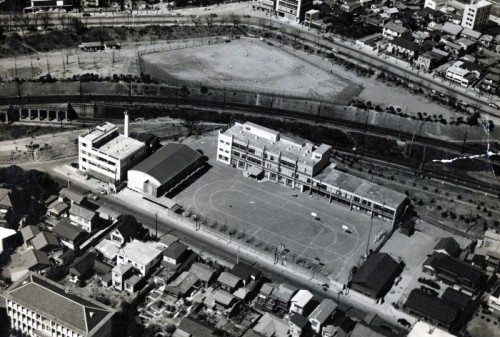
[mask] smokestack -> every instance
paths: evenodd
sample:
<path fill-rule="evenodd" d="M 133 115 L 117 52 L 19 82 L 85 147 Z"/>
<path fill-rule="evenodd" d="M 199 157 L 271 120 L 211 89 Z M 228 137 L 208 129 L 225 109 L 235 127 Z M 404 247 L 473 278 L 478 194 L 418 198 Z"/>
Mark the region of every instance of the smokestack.
<path fill-rule="evenodd" d="M 128 111 L 125 111 L 124 114 L 125 115 L 124 122 L 124 136 L 128 138 L 129 136 L 129 118 Z"/>

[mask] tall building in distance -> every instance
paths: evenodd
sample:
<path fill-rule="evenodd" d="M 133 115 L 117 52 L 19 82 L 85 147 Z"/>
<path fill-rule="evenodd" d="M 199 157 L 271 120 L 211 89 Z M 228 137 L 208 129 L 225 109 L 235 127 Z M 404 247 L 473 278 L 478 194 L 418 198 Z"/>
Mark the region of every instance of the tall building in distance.
<path fill-rule="evenodd" d="M 84 172 L 102 181 L 110 183 L 117 183 L 123 181 L 126 177 L 128 169 L 135 165 L 145 157 L 146 153 L 146 148 L 145 144 L 128 136 L 128 114 L 125 115 L 124 135 L 118 133 L 117 127 L 113 124 L 106 122 L 98 126 L 79 136 L 78 142 L 79 148 L 79 169 Z"/>
<path fill-rule="evenodd" d="M 284 17 L 289 20 L 293 22 L 300 22 L 304 20 L 305 12 L 312 8 L 312 0 L 277 0 L 276 5 L 276 12 L 278 16 Z"/>
<path fill-rule="evenodd" d="M 478 1 L 472 0 L 470 4 L 465 5 L 461 26 L 469 29 L 474 30 L 479 26 L 485 24 L 488 22 L 492 6 L 492 4 L 485 0 L 480 0 Z"/>
<path fill-rule="evenodd" d="M 18 281 L 4 293 L 6 303 L 7 313 L 10 319 L 12 328 L 22 332 L 32 337 L 47 336 L 70 337 L 111 337 L 111 319 L 115 312 L 113 309 L 88 299 L 72 294 L 58 284 L 31 272 Z"/>

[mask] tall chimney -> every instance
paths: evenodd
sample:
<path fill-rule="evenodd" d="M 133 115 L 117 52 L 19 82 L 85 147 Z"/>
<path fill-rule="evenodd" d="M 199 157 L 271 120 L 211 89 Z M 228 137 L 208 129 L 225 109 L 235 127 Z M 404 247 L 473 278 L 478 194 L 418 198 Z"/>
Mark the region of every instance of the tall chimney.
<path fill-rule="evenodd" d="M 125 111 L 124 114 L 125 115 L 124 122 L 124 136 L 128 138 L 129 136 L 129 118 L 128 111 Z"/>

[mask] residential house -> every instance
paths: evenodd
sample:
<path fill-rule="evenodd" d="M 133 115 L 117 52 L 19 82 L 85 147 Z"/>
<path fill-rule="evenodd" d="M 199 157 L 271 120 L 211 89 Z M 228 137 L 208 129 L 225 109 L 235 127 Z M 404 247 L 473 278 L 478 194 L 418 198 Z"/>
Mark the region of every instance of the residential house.
<path fill-rule="evenodd" d="M 262 334 L 266 337 L 290 337 L 290 329 L 289 324 L 285 321 L 269 313 L 265 313 L 257 322 L 253 329 L 255 331 Z"/>
<path fill-rule="evenodd" d="M 500 311 L 500 285 L 497 285 L 491 294 L 489 294 L 487 302 L 489 310 L 496 314 Z"/>
<path fill-rule="evenodd" d="M 199 286 L 207 288 L 209 286 L 215 281 L 216 271 L 212 268 L 204 264 L 199 262 L 196 262 L 191 265 L 190 272 L 197 276 Z"/>
<path fill-rule="evenodd" d="M 304 317 L 302 315 L 295 313 L 293 313 L 289 319 L 289 323 L 292 337 L 293 336 L 298 337 L 302 336 L 309 327 L 310 322 Z"/>
<path fill-rule="evenodd" d="M 167 249 L 163 251 L 163 261 L 171 266 L 175 266 L 183 262 L 189 253 L 188 247 L 184 244 L 176 241 L 169 245 Z"/>
<path fill-rule="evenodd" d="M 178 237 L 175 236 L 171 234 L 166 234 L 162 236 L 159 241 L 158 244 L 162 249 L 166 249 L 173 243 L 179 241 Z"/>
<path fill-rule="evenodd" d="M 129 242 L 135 239 L 139 238 L 140 229 L 140 225 L 131 221 L 123 221 L 118 223 L 117 227 L 110 232 L 109 236 L 109 240 L 116 245 L 120 247 Z"/>
<path fill-rule="evenodd" d="M 454 39 L 457 39 L 462 31 L 463 29 L 461 26 L 448 22 L 446 23 L 445 23 L 441 29 L 442 32 L 447 35 Z"/>
<path fill-rule="evenodd" d="M 0 227 L 0 257 L 4 252 L 8 252 L 10 249 L 15 247 L 15 243 L 17 235 L 16 231 L 11 229 Z"/>
<path fill-rule="evenodd" d="M 70 264 L 69 269 L 70 280 L 76 283 L 86 278 L 92 273 L 96 256 L 96 254 L 92 252 L 87 252 L 78 257 Z"/>
<path fill-rule="evenodd" d="M 179 325 L 174 333 L 173 337 L 187 337 L 185 336 L 194 337 L 205 337 L 214 335 L 215 328 L 203 322 L 197 320 L 190 316 L 186 316 L 188 317 L 183 318 Z M 186 333 L 183 335 L 174 335 L 179 332 Z"/>
<path fill-rule="evenodd" d="M 241 278 L 227 272 L 222 272 L 219 276 L 217 280 L 217 283 L 221 289 L 225 290 L 231 293 L 232 293 L 237 289 L 243 285 L 243 281 Z"/>
<path fill-rule="evenodd" d="M 393 22 L 394 21 L 390 21 L 384 25 L 383 30 L 383 36 L 389 39 L 397 38 L 398 37 L 400 38 L 406 36 L 410 34 L 410 31 L 406 28 L 400 25 Z"/>
<path fill-rule="evenodd" d="M 38 226 L 32 225 L 28 225 L 30 226 L 23 227 L 20 232 L 22 236 L 25 247 L 27 248 L 32 246 L 31 242 L 34 237 L 40 233 L 40 228 L 39 230 Z"/>
<path fill-rule="evenodd" d="M 351 2 L 346 2 L 340 5 L 340 9 L 344 11 L 344 12 L 351 13 L 358 8 L 362 7 L 361 3 L 357 1 L 349 1 Z"/>
<path fill-rule="evenodd" d="M 446 4 L 446 0 L 425 0 L 424 4 L 424 8 L 429 8 L 433 10 L 438 10 L 442 5 Z"/>
<path fill-rule="evenodd" d="M 78 204 L 73 203 L 69 211 L 69 217 L 71 222 L 76 226 L 84 230 L 89 233 L 96 229 L 96 226 L 99 218 L 97 213 Z"/>
<path fill-rule="evenodd" d="M 423 271 L 434 276 L 439 280 L 451 286 L 460 287 L 464 291 L 472 294 L 478 291 L 484 285 L 484 274 L 480 269 L 447 255 L 435 252 L 423 263 Z"/>
<path fill-rule="evenodd" d="M 145 243 L 137 240 L 133 240 L 122 248 L 120 250 L 117 255 L 117 265 L 122 265 L 131 264 L 143 278 L 147 275 L 162 261 L 162 252 L 158 249 L 154 243 L 150 242 Z"/>
<path fill-rule="evenodd" d="M 171 282 L 166 286 L 164 291 L 169 294 L 179 299 L 187 297 L 192 293 L 196 286 L 199 280 L 196 274 L 192 273 L 188 271 L 183 271 L 177 278 Z"/>
<path fill-rule="evenodd" d="M 226 291 L 222 290 L 218 290 L 214 292 L 214 297 L 213 297 L 215 305 L 215 309 L 221 311 L 224 315 L 228 316 L 232 316 L 231 313 L 234 312 L 235 306 L 237 306 L 239 302 L 239 300 L 234 296 Z"/>
<path fill-rule="evenodd" d="M 292 313 L 296 313 L 301 315 L 308 311 L 307 309 L 310 304 L 313 297 L 312 293 L 307 290 L 300 289 L 291 300 L 290 305 L 289 313 L 292 314 Z"/>
<path fill-rule="evenodd" d="M 431 71 L 437 67 L 441 65 L 446 61 L 446 57 L 443 55 L 439 53 L 437 53 L 433 51 L 427 51 L 422 54 L 419 55 L 415 64 L 418 69 L 426 71 Z"/>
<path fill-rule="evenodd" d="M 371 298 L 376 299 L 383 297 L 392 286 L 396 277 L 401 271 L 401 265 L 397 262 L 389 255 L 385 253 L 372 253 L 352 277 L 350 287 L 354 290 L 362 294 Z"/>
<path fill-rule="evenodd" d="M 67 292 L 65 288 L 57 283 L 33 273 L 30 273 L 12 285 L 4 294 L 7 314 L 12 328 L 30 336 L 67 336 L 90 337 L 111 337 L 112 330 L 111 323 L 115 310 L 91 299 Z"/>
<path fill-rule="evenodd" d="M 47 253 L 51 252 L 55 250 L 59 250 L 62 248 L 60 243 L 56 236 L 53 234 L 49 232 L 45 231 L 42 231 L 36 235 L 31 241 L 32 246 L 36 250 L 43 251 Z"/>
<path fill-rule="evenodd" d="M 73 250 L 78 250 L 87 237 L 88 233 L 82 229 L 75 226 L 71 225 L 68 219 L 63 219 L 56 224 L 52 230 L 53 233 L 60 239 L 62 244 L 67 247 Z"/>
<path fill-rule="evenodd" d="M 468 28 L 464 28 L 461 32 L 461 36 L 465 38 L 469 39 L 473 41 L 478 41 L 482 35 L 482 33 Z"/>
<path fill-rule="evenodd" d="M 259 293 L 256 298 L 255 307 L 260 310 L 271 312 L 273 311 L 276 304 L 276 294 L 278 291 L 278 284 L 270 283 L 264 283 L 260 289 Z"/>
<path fill-rule="evenodd" d="M 11 200 L 10 191 L 9 189 L 1 188 L 0 189 L 0 213 L 5 214 L 7 214 L 12 208 L 12 204 Z"/>
<path fill-rule="evenodd" d="M 413 289 L 410 293 L 404 307 L 405 311 L 413 315 L 428 321 L 430 323 L 449 330 L 456 322 L 459 316 L 459 309 L 455 306 L 442 299 L 426 293 L 419 289 Z"/>
<path fill-rule="evenodd" d="M 309 316 L 308 319 L 311 324 L 311 327 L 313 331 L 319 334 L 322 334 L 322 329 L 330 318 L 332 317 L 337 308 L 337 304 L 333 300 L 329 299 L 323 299 L 321 303 L 317 306 Z"/>
<path fill-rule="evenodd" d="M 56 218 L 59 219 L 65 214 L 66 214 L 70 207 L 70 206 L 58 200 L 56 200 L 51 204 L 49 205 L 47 210 L 47 214 Z"/>
<path fill-rule="evenodd" d="M 462 48 L 465 52 L 466 53 L 470 53 L 474 52 L 477 48 L 477 42 L 465 38 L 461 38 L 456 41 L 457 44 L 462 47 Z"/>
<path fill-rule="evenodd" d="M 113 268 L 111 272 L 112 276 L 112 285 L 115 289 L 120 290 L 124 290 L 132 294 L 136 291 L 135 286 L 137 279 L 133 266 L 130 262 L 125 264 L 118 264 Z M 125 283 L 128 279 L 130 281 L 127 284 Z M 130 282 L 131 278 L 133 282 Z"/>
<path fill-rule="evenodd" d="M 439 328 L 434 324 L 430 324 L 422 321 L 418 321 L 418 322 L 414 324 L 412 328 L 407 337 L 454 337 L 457 335 L 449 333 L 444 330 Z M 377 337 L 375 336 L 370 336 L 371 337 Z M 356 337 L 355 335 L 351 337 Z M 362 336 L 357 336 L 360 337 Z"/>
<path fill-rule="evenodd" d="M 247 286 L 252 282 L 258 283 L 263 273 L 259 270 L 242 262 L 239 262 L 228 272 L 242 279 L 243 281 L 243 286 Z"/>
<path fill-rule="evenodd" d="M 450 67 L 446 71 L 446 77 L 452 81 L 456 82 L 462 86 L 467 87 L 473 83 L 477 79 L 476 74 L 467 69 L 462 67 L 464 61 L 457 61 Z"/>
<path fill-rule="evenodd" d="M 500 90 L 500 76 L 496 74 L 490 73 L 488 73 L 481 81 L 478 87 L 483 91 L 494 94 L 499 94 Z"/>
<path fill-rule="evenodd" d="M 52 265 L 51 264 L 48 257 L 46 253 L 33 249 L 29 249 L 23 254 L 15 254 L 11 256 L 11 261 L 10 272 L 11 280 L 15 282 L 26 275 L 30 271 L 41 273 L 47 268 Z"/>
<path fill-rule="evenodd" d="M 298 292 L 298 288 L 295 287 L 291 285 L 285 283 L 281 283 L 278 287 L 278 290 L 276 294 L 276 303 L 275 310 L 287 313 L 288 312 L 291 305 L 291 303 L 292 299 L 297 292 Z"/>
<path fill-rule="evenodd" d="M 59 200 L 62 202 L 69 202 L 72 204 L 82 204 L 86 202 L 87 198 L 85 195 L 79 192 L 73 190 L 69 188 L 62 188 L 59 194 L 60 195 Z"/>
<path fill-rule="evenodd" d="M 362 322 L 358 322 L 354 327 L 352 331 L 350 332 L 349 337 L 387 337 L 387 335 L 376 331 L 371 327 Z M 333 328 L 331 331 L 334 333 L 328 332 L 329 333 L 323 335 L 322 337 L 336 337 L 338 336 L 337 331 L 333 326 L 328 326 Z"/>
<path fill-rule="evenodd" d="M 392 54 L 394 54 L 406 60 L 413 60 L 417 58 L 419 50 L 419 45 L 411 41 L 404 38 L 393 38 L 388 45 L 387 51 Z"/>
<path fill-rule="evenodd" d="M 444 292 L 441 296 L 441 300 L 442 299 L 451 304 L 454 305 L 460 309 L 460 310 L 465 311 L 469 306 L 471 302 L 471 296 L 468 295 L 450 287 L 447 287 Z"/>
<path fill-rule="evenodd" d="M 434 248 L 434 252 L 435 252 L 448 255 L 448 256 L 457 257 L 461 254 L 461 250 L 460 246 L 456 240 L 451 237 L 447 237 L 445 238 L 440 239 Z"/>
<path fill-rule="evenodd" d="M 99 256 L 104 262 L 109 263 L 114 265 L 116 260 L 116 256 L 117 256 L 120 249 L 120 247 L 116 245 L 111 241 L 107 239 L 105 239 L 101 241 L 95 246 L 95 249 Z"/>

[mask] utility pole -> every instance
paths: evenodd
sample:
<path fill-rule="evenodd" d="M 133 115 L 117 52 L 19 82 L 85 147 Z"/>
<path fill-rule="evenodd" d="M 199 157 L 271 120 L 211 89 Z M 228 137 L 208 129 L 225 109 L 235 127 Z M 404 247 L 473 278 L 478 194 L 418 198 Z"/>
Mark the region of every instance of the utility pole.
<path fill-rule="evenodd" d="M 158 236 L 158 220 L 157 213 L 155 213 L 155 237 L 157 240 Z"/>
<path fill-rule="evenodd" d="M 371 235 L 373 220 L 373 210 L 372 210 L 370 223 L 369 234 L 367 240 L 366 255 L 368 255 L 370 239 L 371 239 Z"/>
<path fill-rule="evenodd" d="M 461 154 L 463 154 L 465 149 L 466 140 L 467 140 L 468 131 L 466 131 L 464 137 L 462 146 L 461 150 Z"/>

